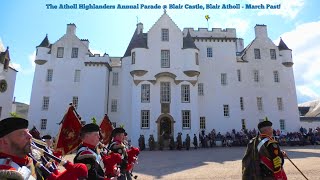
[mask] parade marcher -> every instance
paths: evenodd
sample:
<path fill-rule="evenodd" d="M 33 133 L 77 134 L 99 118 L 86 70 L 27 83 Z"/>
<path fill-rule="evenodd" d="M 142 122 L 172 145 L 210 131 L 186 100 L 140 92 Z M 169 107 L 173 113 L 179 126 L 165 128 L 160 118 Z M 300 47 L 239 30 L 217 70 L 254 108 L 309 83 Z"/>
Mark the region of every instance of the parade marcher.
<path fill-rule="evenodd" d="M 287 180 L 287 178 L 283 168 L 284 161 L 284 157 L 286 156 L 285 152 L 281 151 L 278 142 L 271 136 L 273 135 L 272 122 L 266 120 L 258 123 L 258 129 L 261 134 L 254 138 L 249 142 L 246 153 L 242 161 L 243 165 L 243 169 L 242 180 L 249 180 L 257 178 L 263 180 Z M 256 171 L 251 172 L 253 168 Z"/>
<path fill-rule="evenodd" d="M 153 135 L 151 134 L 148 140 L 149 146 L 149 150 L 151 151 L 155 149 L 155 141 Z"/>
<path fill-rule="evenodd" d="M 104 178 L 103 164 L 101 156 L 98 153 L 96 148 L 99 143 L 100 136 L 99 135 L 99 130 L 100 130 L 99 126 L 93 123 L 92 123 L 84 125 L 81 130 L 80 137 L 82 141 L 82 144 L 80 145 L 76 155 L 74 159 L 74 163 L 83 163 L 87 166 L 88 170 L 88 180 L 103 180 Z"/>
<path fill-rule="evenodd" d="M 18 179 L 35 180 L 35 172 L 31 172 L 31 168 L 32 162 L 27 156 L 31 151 L 31 142 L 32 136 L 29 132 L 28 127 L 28 122 L 26 119 L 14 117 L 10 117 L 12 118 L 7 118 L 0 121 L 0 179 Z"/>
<path fill-rule="evenodd" d="M 144 145 L 143 139 L 143 135 L 140 135 L 139 139 L 138 140 L 139 147 L 141 151 L 145 149 L 144 148 L 143 143 Z"/>
<path fill-rule="evenodd" d="M 178 132 L 177 141 L 177 150 L 181 150 L 182 148 L 182 136 L 181 135 L 183 134 L 179 133 Z"/>
<path fill-rule="evenodd" d="M 158 145 L 159 143 L 159 150 L 161 150 L 162 151 L 164 147 L 164 136 L 163 138 L 164 134 L 164 132 L 161 136 L 160 134 Z"/>
<path fill-rule="evenodd" d="M 198 147 L 198 142 L 196 134 L 194 134 L 193 141 L 194 148 L 197 149 Z"/>
<path fill-rule="evenodd" d="M 42 138 L 42 139 L 46 144 L 46 148 L 45 146 L 46 151 L 55 156 L 59 158 L 63 157 L 62 156 L 62 152 L 60 151 L 54 151 L 53 147 L 52 149 L 53 141 L 53 137 L 52 139 L 51 135 L 44 135 Z M 56 166 L 57 165 L 60 163 L 56 162 Z"/>
<path fill-rule="evenodd" d="M 187 134 L 185 142 L 186 144 L 186 150 L 189 150 L 190 146 L 190 140 L 191 142 L 189 134 Z"/>
<path fill-rule="evenodd" d="M 174 139 L 172 134 L 170 134 L 169 142 L 169 146 L 170 150 L 174 150 L 175 148 L 175 144 Z"/>
<path fill-rule="evenodd" d="M 131 180 L 131 176 L 129 172 L 127 170 L 128 160 L 128 156 L 126 147 L 124 143 L 125 131 L 123 128 L 115 128 L 112 132 L 112 137 L 113 137 L 112 141 L 109 145 L 108 149 L 113 152 L 116 153 L 120 154 L 121 156 L 122 161 L 120 167 L 120 176 L 117 178 L 120 180 Z"/>
<path fill-rule="evenodd" d="M 146 146 L 145 145 L 145 138 L 143 134 L 142 137 L 142 150 L 144 150 Z"/>

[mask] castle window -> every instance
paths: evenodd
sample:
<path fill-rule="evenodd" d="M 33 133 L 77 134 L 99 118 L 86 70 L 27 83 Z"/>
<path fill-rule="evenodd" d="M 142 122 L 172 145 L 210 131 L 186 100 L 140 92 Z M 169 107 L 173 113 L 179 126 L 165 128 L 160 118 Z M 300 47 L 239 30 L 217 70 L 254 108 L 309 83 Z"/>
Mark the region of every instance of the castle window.
<path fill-rule="evenodd" d="M 141 87 L 141 102 L 144 103 L 149 103 L 150 101 L 150 84 L 142 84 Z"/>
<path fill-rule="evenodd" d="M 118 76 L 119 76 L 118 72 L 113 72 L 113 76 L 112 83 L 113 86 L 118 86 Z"/>
<path fill-rule="evenodd" d="M 78 58 L 78 48 L 72 48 L 72 51 L 71 58 Z"/>
<path fill-rule="evenodd" d="M 213 54 L 212 47 L 207 47 L 207 57 L 213 57 Z"/>
<path fill-rule="evenodd" d="M 169 41 L 169 29 L 162 29 L 161 31 L 161 35 L 162 41 Z"/>
<path fill-rule="evenodd" d="M 42 130 L 46 130 L 47 124 L 47 119 L 41 119 L 40 129 Z"/>
<path fill-rule="evenodd" d="M 150 110 L 141 110 L 141 129 L 144 128 L 149 128 L 150 113 Z"/>
<path fill-rule="evenodd" d="M 77 109 L 78 105 L 78 96 L 73 96 L 72 103 L 75 109 Z"/>
<path fill-rule="evenodd" d="M 283 102 L 281 97 L 279 97 L 278 96 L 277 101 L 278 110 L 281 111 L 283 110 Z"/>
<path fill-rule="evenodd" d="M 168 50 L 161 50 L 161 68 L 169 68 L 170 66 L 170 51 Z"/>
<path fill-rule="evenodd" d="M 241 82 L 241 70 L 239 68 L 237 71 L 237 77 L 239 82 Z"/>
<path fill-rule="evenodd" d="M 204 96 L 204 84 L 202 83 L 198 83 L 198 95 L 200 96 Z"/>
<path fill-rule="evenodd" d="M 258 70 L 254 70 L 254 82 L 259 82 L 259 71 Z"/>
<path fill-rule="evenodd" d="M 161 82 L 160 85 L 160 91 L 161 103 L 170 103 L 170 82 Z"/>
<path fill-rule="evenodd" d="M 135 52 L 132 52 L 132 56 L 131 54 L 132 58 L 132 64 L 135 64 Z"/>
<path fill-rule="evenodd" d="M 191 121 L 190 110 L 182 110 L 182 128 L 185 129 L 190 129 L 191 127 Z"/>
<path fill-rule="evenodd" d="M 116 99 L 112 99 L 111 102 L 111 112 L 117 112 L 117 100 Z"/>
<path fill-rule="evenodd" d="M 42 110 L 48 110 L 49 106 L 49 97 L 45 96 L 43 97 Z"/>
<path fill-rule="evenodd" d="M 221 73 L 221 85 L 227 85 L 227 74 L 225 73 Z"/>
<path fill-rule="evenodd" d="M 280 130 L 283 131 L 286 129 L 285 126 L 285 120 L 284 119 L 280 119 L 279 124 L 280 122 Z"/>
<path fill-rule="evenodd" d="M 244 108 L 244 102 L 243 97 L 240 97 L 240 108 L 243 112 Z"/>
<path fill-rule="evenodd" d="M 74 82 L 80 82 L 80 78 L 81 70 L 75 70 L 74 77 Z"/>
<path fill-rule="evenodd" d="M 262 97 L 257 97 L 257 107 L 259 111 L 262 111 L 263 110 L 263 106 Z"/>
<path fill-rule="evenodd" d="M 260 49 L 254 49 L 254 53 L 255 59 L 261 59 L 260 53 Z"/>
<path fill-rule="evenodd" d="M 46 80 L 47 82 L 51 82 L 53 77 L 53 69 L 48 69 L 47 72 L 47 76 Z"/>
<path fill-rule="evenodd" d="M 196 65 L 199 65 L 199 54 L 197 53 L 195 53 L 195 61 Z"/>
<path fill-rule="evenodd" d="M 270 56 L 272 60 L 276 60 L 276 50 L 274 49 L 270 49 Z"/>
<path fill-rule="evenodd" d="M 58 47 L 57 52 L 57 58 L 63 58 L 64 51 L 64 47 Z"/>
<path fill-rule="evenodd" d="M 206 129 L 206 121 L 205 117 L 200 117 L 200 129 Z"/>
<path fill-rule="evenodd" d="M 273 71 L 274 78 L 274 82 L 280 83 L 278 82 L 280 82 L 279 77 L 279 72 L 277 71 Z"/>
<path fill-rule="evenodd" d="M 190 86 L 188 85 L 181 85 L 181 102 L 184 103 L 189 103 L 190 101 Z"/>
<path fill-rule="evenodd" d="M 245 119 L 241 119 L 242 129 L 245 130 L 246 128 L 246 123 Z"/>
<path fill-rule="evenodd" d="M 229 105 L 223 105 L 224 118 L 225 117 L 229 117 L 230 113 L 229 112 Z"/>

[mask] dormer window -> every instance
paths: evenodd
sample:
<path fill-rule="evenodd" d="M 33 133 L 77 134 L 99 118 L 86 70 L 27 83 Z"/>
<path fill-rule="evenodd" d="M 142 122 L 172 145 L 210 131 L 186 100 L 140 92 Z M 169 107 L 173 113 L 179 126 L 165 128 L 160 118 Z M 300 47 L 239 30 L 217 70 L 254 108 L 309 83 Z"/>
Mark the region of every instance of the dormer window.
<path fill-rule="evenodd" d="M 261 49 L 254 49 L 254 55 L 255 59 L 261 59 L 260 50 Z"/>
<path fill-rule="evenodd" d="M 162 41 L 169 41 L 169 30 L 167 29 L 162 29 L 161 31 L 162 35 L 161 33 Z"/>
<path fill-rule="evenodd" d="M 72 48 L 72 51 L 71 58 L 78 58 L 78 48 Z"/>
<path fill-rule="evenodd" d="M 57 52 L 57 58 L 63 58 L 64 51 L 64 47 L 58 47 Z"/>

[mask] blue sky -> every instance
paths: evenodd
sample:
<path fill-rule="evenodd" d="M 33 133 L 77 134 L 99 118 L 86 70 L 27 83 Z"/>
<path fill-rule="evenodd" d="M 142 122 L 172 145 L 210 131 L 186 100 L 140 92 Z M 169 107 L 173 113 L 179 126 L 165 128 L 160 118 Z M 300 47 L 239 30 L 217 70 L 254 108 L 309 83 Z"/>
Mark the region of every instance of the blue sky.
<path fill-rule="evenodd" d="M 254 39 L 254 24 L 267 24 L 269 37 L 278 45 L 280 36 L 293 51 L 294 70 L 297 93 L 299 103 L 319 98 L 320 92 L 320 15 L 319 11 L 320 1 L 316 0 L 199 0 L 86 0 L 5 0 L 1 2 L 0 11 L 2 15 L 0 30 L 0 46 L 10 46 L 11 66 L 18 70 L 14 95 L 19 102 L 29 103 L 34 72 L 34 57 L 36 49 L 47 33 L 51 44 L 57 41 L 66 31 L 66 24 L 75 23 L 77 27 L 77 36 L 82 39 L 89 39 L 91 52 L 107 53 L 111 56 L 121 57 L 125 51 L 137 24 L 137 19 L 144 24 L 144 32 L 147 32 L 163 13 L 163 9 L 137 9 L 133 10 L 123 9 L 102 10 L 96 9 L 87 10 L 47 9 L 45 4 L 87 4 L 128 5 L 141 4 L 152 5 L 157 4 L 161 5 L 176 4 L 199 4 L 203 5 L 210 4 L 276 4 L 281 4 L 281 9 L 261 9 L 257 10 L 241 9 L 237 10 L 215 9 L 167 9 L 167 12 L 180 29 L 192 27 L 196 29 L 201 28 L 215 28 L 236 28 L 238 37 L 244 38 L 245 46 Z M 205 20 L 205 15 L 210 15 L 209 23 Z"/>

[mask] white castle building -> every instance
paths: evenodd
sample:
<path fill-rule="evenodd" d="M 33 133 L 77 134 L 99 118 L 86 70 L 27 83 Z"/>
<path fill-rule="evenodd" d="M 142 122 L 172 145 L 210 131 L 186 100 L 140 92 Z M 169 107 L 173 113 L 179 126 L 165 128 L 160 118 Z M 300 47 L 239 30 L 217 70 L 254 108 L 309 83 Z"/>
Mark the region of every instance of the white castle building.
<path fill-rule="evenodd" d="M 15 68 L 10 67 L 10 55 L 8 46 L 7 49 L 3 49 L 2 45 L 0 40 L 0 120 L 5 118 L 10 117 L 10 113 L 12 112 L 12 103 L 15 85 L 17 70 L 13 69 Z"/>
<path fill-rule="evenodd" d="M 280 129 L 284 131 L 297 131 L 300 126 L 299 116 L 293 70 L 292 52 L 281 39 L 278 46 L 273 43 L 267 35 L 267 25 L 258 25 L 254 26 L 255 38 L 248 46 L 244 48 L 243 39 L 236 37 L 236 29 L 230 28 L 225 29 L 215 28 L 211 30 L 204 28 L 196 30 L 190 28 L 180 29 L 165 12 L 146 34 L 143 30 L 143 24 L 139 23 L 122 58 L 111 57 L 107 54 L 95 55 L 90 52 L 88 40 L 80 39 L 76 36 L 76 24 L 67 24 L 67 32 L 56 43 L 50 44 L 47 35 L 41 44 L 37 46 L 36 65 L 29 111 L 29 119 L 41 132 L 56 135 L 59 127 L 57 123 L 61 121 L 69 102 L 73 102 L 83 120 L 89 123 L 94 116 L 100 122 L 105 114 L 118 126 L 123 124 L 135 146 L 141 133 L 148 138 L 151 133 L 157 138 L 162 134 L 172 134 L 176 136 L 179 131 L 184 135 L 198 133 L 204 128 L 209 133 L 213 128 L 218 132 L 224 133 L 233 129 L 239 130 L 243 128 L 252 129 L 257 127 L 258 122 L 266 117 L 273 122 L 274 129 Z"/>

